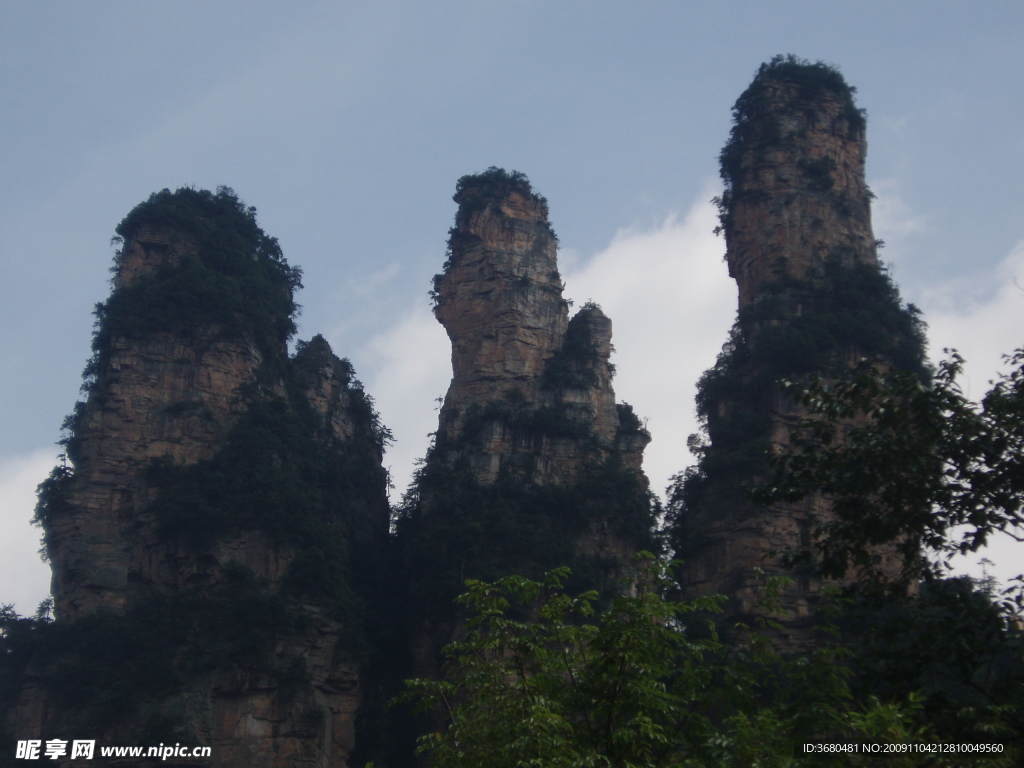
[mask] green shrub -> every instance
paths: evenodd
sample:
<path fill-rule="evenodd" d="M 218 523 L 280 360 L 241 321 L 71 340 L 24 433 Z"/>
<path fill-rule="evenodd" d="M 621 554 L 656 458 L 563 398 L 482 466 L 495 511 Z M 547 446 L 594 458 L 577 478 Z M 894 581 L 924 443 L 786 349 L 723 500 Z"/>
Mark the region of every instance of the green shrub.
<path fill-rule="evenodd" d="M 598 384 L 598 377 L 594 369 L 599 362 L 599 357 L 589 318 L 596 312 L 601 313 L 599 305 L 588 301 L 569 321 L 561 348 L 546 362 L 542 383 L 547 389 L 590 389 Z"/>
<path fill-rule="evenodd" d="M 544 207 L 548 204 L 546 198 L 535 193 L 526 175 L 518 171 L 508 172 L 502 168 L 492 166 L 482 173 L 464 175 L 458 179 L 453 200 L 459 205 L 462 212 L 467 215 L 484 210 L 490 205 L 501 202 L 514 192 L 528 198 L 533 198 Z"/>

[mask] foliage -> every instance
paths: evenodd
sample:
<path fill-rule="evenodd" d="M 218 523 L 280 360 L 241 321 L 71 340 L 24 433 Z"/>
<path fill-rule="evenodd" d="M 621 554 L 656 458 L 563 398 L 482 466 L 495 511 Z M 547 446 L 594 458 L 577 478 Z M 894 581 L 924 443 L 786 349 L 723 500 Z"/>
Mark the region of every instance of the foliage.
<path fill-rule="evenodd" d="M 472 612 L 466 637 L 448 648 L 444 680 L 410 680 L 402 700 L 418 700 L 423 708 L 441 709 L 449 723 L 446 731 L 421 737 L 420 752 L 429 753 L 434 765 L 456 768 L 646 766 L 791 766 L 800 745 L 812 739 L 908 741 L 925 735 L 910 720 L 916 698 L 901 706 L 870 700 L 862 707 L 851 702 L 839 649 L 828 644 L 800 659 L 781 659 L 759 632 L 743 632 L 736 643 L 724 643 L 711 625 L 702 633 L 696 614 L 715 610 L 720 598 L 708 597 L 681 603 L 663 597 L 670 584 L 663 566 L 651 558 L 643 564 L 631 594 L 620 595 L 602 616 L 595 613 L 593 592 L 573 597 L 562 591 L 567 569 L 553 570 L 540 582 L 512 575 L 492 584 L 471 580 L 459 601 Z M 860 756 L 829 756 L 823 761 L 804 757 L 800 765 L 865 765 Z"/>
<path fill-rule="evenodd" d="M 53 517 L 61 514 L 68 509 L 67 495 L 70 489 L 73 474 L 73 470 L 64 463 L 53 468 L 46 480 L 39 484 L 37 488 L 37 504 L 32 521 L 33 525 L 45 526 Z"/>
<path fill-rule="evenodd" d="M 459 443 L 480 443 L 488 430 L 497 424 L 510 436 L 511 442 L 528 443 L 538 450 L 546 439 L 592 439 L 592 429 L 586 420 L 576 418 L 576 410 L 568 402 L 540 406 L 527 403 L 518 391 L 512 390 L 503 401 L 494 401 L 484 404 L 473 403 L 467 408 L 462 421 Z"/>
<path fill-rule="evenodd" d="M 884 700 L 896 700 L 919 691 L 922 707 L 916 718 L 929 725 L 947 741 L 983 741 L 994 735 L 1020 748 L 1024 747 L 1024 638 L 1015 615 L 989 587 L 980 589 L 969 577 L 931 578 L 920 585 L 919 595 L 849 591 L 836 606 L 842 609 L 837 618 L 846 644 L 851 648 L 852 689 L 856 696 L 876 695 Z"/>
<path fill-rule="evenodd" d="M 357 386 L 348 389 L 353 406 L 348 409 L 358 432 L 352 439 L 341 441 L 331 435 L 304 395 L 302 372 L 309 367 L 305 345 L 296 354 L 288 400 L 279 397 L 253 401 L 226 437 L 223 447 L 210 459 L 182 466 L 165 459 L 152 461 L 146 478 L 160 492 L 148 510 L 156 515 L 165 535 L 178 538 L 193 547 L 206 547 L 232 529 L 264 530 L 273 540 L 292 546 L 297 554 L 289 569 L 287 585 L 292 591 L 331 599 L 349 627 L 358 627 L 359 602 L 350 588 L 350 541 L 368 534 L 359 525 L 372 516 L 386 480 L 378 462 L 382 429 L 370 401 Z M 351 374 L 351 366 L 344 360 L 341 366 Z"/>
<path fill-rule="evenodd" d="M 491 166 L 482 173 L 464 175 L 458 179 L 453 199 L 460 207 L 460 211 L 467 215 L 484 210 L 492 204 L 502 202 L 513 192 L 535 200 L 543 206 L 547 205 L 547 199 L 535 193 L 526 175 L 518 171 L 508 172 L 502 168 Z"/>
<path fill-rule="evenodd" d="M 793 440 L 793 450 L 774 458 L 774 478 L 757 496 L 764 503 L 801 498 L 809 493 L 823 493 L 831 499 L 834 518 L 815 531 L 812 556 L 825 576 L 840 576 L 852 567 L 869 571 L 873 568 L 872 547 L 896 543 L 911 576 L 932 571 L 926 560 L 918 556 L 920 546 L 943 559 L 953 554 L 975 551 L 997 532 L 1024 539 L 1024 350 L 1007 359 L 1014 366 L 977 405 L 965 398 L 956 381 L 964 361 L 956 354 L 941 363 L 930 384 L 906 372 L 883 372 L 863 366 L 855 377 L 833 382 L 813 378 L 808 385 L 790 385 L 789 391 L 809 412 Z"/>
<path fill-rule="evenodd" d="M 713 201 L 719 206 L 721 227 L 718 231 L 731 229 L 733 207 L 740 197 L 764 194 L 762 189 L 744 187 L 744 164 L 751 158 L 765 158 L 769 152 L 791 140 L 784 136 L 779 107 L 791 114 L 798 115 L 813 107 L 815 102 L 827 97 L 838 100 L 851 137 L 862 134 L 866 123 L 865 111 L 856 107 L 854 100 L 855 88 L 848 85 L 838 69 L 819 61 L 812 63 L 789 54 L 776 56 L 761 65 L 751 84 L 738 99 L 732 108 L 733 124 L 729 139 L 720 154 L 720 171 L 725 187 L 722 195 Z M 812 160 L 806 158 L 800 167 L 807 178 L 806 190 L 822 194 L 831 194 L 834 182 L 832 172 L 836 169 L 830 157 Z M 780 105 L 776 102 L 776 86 L 782 84 L 796 86 L 795 92 L 788 103 Z M 850 201 L 841 195 L 835 195 L 832 201 L 836 208 L 848 216 L 852 211 Z"/>
<path fill-rule="evenodd" d="M 598 385 L 598 376 L 594 368 L 600 358 L 593 332 L 591 318 L 602 313 L 598 304 L 588 301 L 569 321 L 561 348 L 546 363 L 542 381 L 544 386 L 551 389 L 588 389 Z"/>
<path fill-rule="evenodd" d="M 616 535 L 639 547 L 649 546 L 656 510 L 655 502 L 639 474 L 612 460 L 590 467 L 577 482 L 563 485 L 537 484 L 521 473 L 503 472 L 494 483 L 485 485 L 475 480 L 463 459 L 448 465 L 429 456 L 414 482 L 415 493 L 408 498 L 397 520 L 397 538 L 414 578 L 411 599 L 416 611 L 446 615 L 466 578 L 495 579 L 516 572 L 539 576 L 560 562 L 572 563 L 577 584 L 605 590 L 612 586 L 604 583 L 605 563 L 577 552 L 576 542 L 589 531 L 593 520 L 605 521 Z"/>
<path fill-rule="evenodd" d="M 543 211 L 544 217 L 538 223 L 542 229 L 534 247 L 545 247 L 550 240 L 557 242 L 557 236 L 547 219 L 547 199 L 534 191 L 526 175 L 517 171 L 509 172 L 502 168 L 492 166 L 482 173 L 465 175 L 458 179 L 453 200 L 460 205 L 456 215 L 455 226 L 449 229 L 447 247 L 447 257 L 440 273 L 433 275 L 432 288 L 429 294 L 435 307 L 439 300 L 440 283 L 451 268 L 453 255 L 461 243 L 469 247 L 480 239 L 465 228 L 471 217 L 503 202 L 510 194 L 515 193 L 536 201 Z"/>
<path fill-rule="evenodd" d="M 842 622 L 854 655 L 857 689 L 885 697 L 922 690 L 923 718 L 951 739 L 970 740 L 994 733 L 1020 747 L 1024 742 L 1024 639 L 1020 617 L 1024 602 L 1020 583 L 1000 596 L 976 588 L 967 580 L 941 577 L 951 555 L 976 551 L 998 533 L 1024 539 L 1024 351 L 1007 358 L 1012 367 L 978 404 L 966 399 L 956 382 L 964 362 L 955 354 L 941 363 L 930 382 L 907 373 L 864 367 L 845 379 L 789 385 L 788 391 L 809 413 L 791 439 L 790 448 L 773 459 L 774 476 L 753 497 L 762 504 L 797 500 L 813 493 L 827 497 L 833 513 L 813 530 L 806 544 L 788 555 L 791 562 L 805 561 L 825 577 L 840 578 L 854 570 L 860 584 L 847 595 Z M 884 550 L 902 554 L 903 574 L 893 574 L 878 555 Z M 919 582 L 920 597 L 908 596 L 901 585 Z"/>
<path fill-rule="evenodd" d="M 651 437 L 650 433 L 646 428 L 645 424 L 635 412 L 631 404 L 623 402 L 616 405 L 619 424 L 618 431 L 618 435 L 640 435 L 648 439 Z"/>
<path fill-rule="evenodd" d="M 751 84 L 737 100 L 732 110 L 733 124 L 729 140 L 720 154 L 721 173 L 728 192 L 740 179 L 743 156 L 750 151 L 761 152 L 780 140 L 779 129 L 771 112 L 771 85 L 781 83 L 797 85 L 796 103 L 788 105 L 790 109 L 797 110 L 802 103 L 812 102 L 826 96 L 836 99 L 842 106 L 851 131 L 862 132 L 866 121 L 864 111 L 856 107 L 854 100 L 855 88 L 848 85 L 839 70 L 821 61 L 813 63 L 790 54 L 776 56 L 761 65 Z"/>
<path fill-rule="evenodd" d="M 220 186 L 216 193 L 186 187 L 172 193 L 165 188 L 131 210 L 115 230 L 122 239 L 130 240 L 146 228 L 167 229 L 174 240 L 170 245 L 153 248 L 174 249 L 181 259 L 164 261 L 151 273 L 139 276 L 127 285 L 118 285 L 106 301 L 95 306 L 96 323 L 93 343 L 94 357 L 86 369 L 86 378 L 94 378 L 114 336 L 135 338 L 154 333 L 172 333 L 185 336 L 212 329 L 227 336 L 249 336 L 267 357 L 283 355 L 284 342 L 294 334 L 297 308 L 292 293 L 301 286 L 301 270 L 287 264 L 276 238 L 268 237 L 256 223 L 255 208 L 245 206 L 230 188 Z M 113 272 L 120 276 L 124 266 L 124 252 L 117 252 Z"/>

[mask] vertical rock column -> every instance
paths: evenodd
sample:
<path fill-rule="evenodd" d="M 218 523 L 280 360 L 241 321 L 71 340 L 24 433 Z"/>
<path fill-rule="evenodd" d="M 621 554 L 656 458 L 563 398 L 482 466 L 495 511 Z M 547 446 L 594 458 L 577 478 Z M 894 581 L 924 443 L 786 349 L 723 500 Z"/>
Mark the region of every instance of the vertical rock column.
<path fill-rule="evenodd" d="M 720 155 L 725 191 L 719 203 L 730 274 L 738 282 L 739 313 L 732 335 L 716 366 L 705 373 L 699 385 L 698 412 L 706 423 L 709 443 L 700 449 L 700 465 L 674 488 L 674 539 L 677 556 L 684 560 L 684 583 L 691 593 L 729 595 L 727 615 L 746 618 L 757 612 L 758 581 L 754 569 L 796 576 L 796 585 L 781 596 L 792 642 L 798 645 L 809 638 L 800 628 L 823 584 L 810 566 L 789 572 L 778 563 L 782 554 L 810 547 L 815 529 L 830 518 L 829 503 L 819 496 L 765 510 L 747 501 L 747 491 L 767 479 L 766 450 L 784 445 L 805 412 L 783 396 L 777 381 L 811 375 L 838 376 L 865 358 L 884 367 L 920 369 L 924 354 L 917 318 L 899 303 L 898 293 L 879 268 L 870 221 L 870 195 L 865 182 L 865 119 L 840 73 L 826 66 L 779 57 L 764 66 L 735 105 L 732 137 Z"/>
<path fill-rule="evenodd" d="M 730 275 L 737 281 L 741 309 L 754 301 L 766 285 L 784 278 L 818 280 L 827 261 L 836 260 L 847 266 L 857 263 L 879 266 L 870 221 L 870 195 L 865 180 L 865 117 L 853 104 L 851 92 L 837 72 L 835 81 L 812 67 L 760 78 L 736 103 L 743 115 L 721 157 L 727 188 L 723 201 L 723 226 Z"/>
<path fill-rule="evenodd" d="M 204 328 L 187 338 L 172 332 L 153 332 L 134 338 L 112 334 L 103 353 L 94 359 L 94 378 L 87 401 L 80 404 L 69 449 L 75 468 L 62 501 L 62 513 L 51 515 L 45 524 L 56 616 L 69 621 L 104 609 L 122 613 L 136 598 L 149 597 L 162 586 L 176 588 L 185 574 L 165 572 L 163 577 L 171 583 L 155 584 L 153 569 L 165 570 L 167 552 L 153 552 L 161 537 L 144 511 L 156 494 L 146 478 L 146 468 L 153 459 L 166 458 L 183 465 L 211 458 L 243 411 L 238 388 L 253 381 L 263 357 L 250 338 L 226 335 L 219 328 Z M 184 234 L 165 227 L 144 227 L 128 237 L 123 244 L 113 290 L 122 292 L 151 277 L 161 268 L 173 269 L 183 258 L 195 257 L 196 246 Z"/>
<path fill-rule="evenodd" d="M 336 357 L 323 337 L 300 343 L 291 358 L 285 344 L 295 330 L 293 294 L 299 275 L 232 192 L 184 189 L 157 193 L 130 213 L 117 229 L 124 239 L 111 295 L 100 308 L 86 387 L 89 396 L 70 419 L 69 468 L 55 469 L 38 508 L 53 573 L 56 621 L 37 632 L 44 640 L 21 672 L 16 700 L 0 702 L 0 720 L 16 738 L 96 738 L 99 744 L 187 743 L 211 746 L 210 766 L 344 767 L 355 746 L 355 720 L 363 698 L 358 652 L 371 619 L 361 599 L 388 538 L 389 512 L 381 451 L 385 432 L 347 362 Z M 64 683 L 86 674 L 89 696 L 69 695 Z"/>
<path fill-rule="evenodd" d="M 579 479 L 586 463 L 606 460 L 615 452 L 629 468 L 639 471 L 646 439 L 630 439 L 627 428 L 621 429 L 611 381 L 611 322 L 595 304 L 586 305 L 570 320 L 556 259 L 557 241 L 547 217 L 547 200 L 535 194 L 523 175 L 492 168 L 487 173 L 461 178 L 455 199 L 459 204 L 444 272 L 435 277 L 436 315 L 451 339 L 453 378 L 441 410 L 435 461 L 454 444 L 470 462 L 477 481 L 492 484 L 503 470 L 517 472 L 537 484 L 563 484 Z"/>

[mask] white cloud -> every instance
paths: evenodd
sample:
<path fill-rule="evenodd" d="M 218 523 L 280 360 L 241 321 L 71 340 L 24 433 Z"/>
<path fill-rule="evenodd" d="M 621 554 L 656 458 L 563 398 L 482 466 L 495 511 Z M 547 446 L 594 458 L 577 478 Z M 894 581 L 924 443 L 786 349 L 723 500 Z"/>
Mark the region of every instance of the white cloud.
<path fill-rule="evenodd" d="M 929 326 L 928 335 L 933 358 L 941 357 L 942 348 L 954 348 L 967 360 L 961 386 L 968 397 L 978 401 L 990 388 L 990 382 L 1006 368 L 1001 357 L 1024 345 L 1024 240 L 1015 246 L 1004 260 L 989 272 L 935 284 L 921 291 L 920 303 Z M 978 577 L 983 576 L 982 557 L 995 563 L 987 569 L 989 574 L 1004 582 L 1021 573 L 1024 568 L 1024 545 L 998 534 L 983 551 L 967 556 L 955 558 L 956 571 Z"/>
<path fill-rule="evenodd" d="M 39 558 L 41 531 L 30 524 L 35 504 L 35 488 L 46 477 L 57 460 L 52 449 L 42 449 L 27 455 L 8 459 L 0 463 L 0 528 L 3 532 L 0 542 L 0 604 L 14 604 L 19 613 L 32 615 L 39 603 L 49 595 L 50 581 L 50 568 Z"/>
<path fill-rule="evenodd" d="M 361 367 L 368 371 L 365 380 L 367 391 L 373 396 L 383 421 L 394 433 L 395 443 L 387 452 L 384 463 L 389 467 L 398 497 L 407 489 L 417 459 L 423 458 L 429 441 L 428 434 L 437 429 L 436 398 L 444 395 L 451 381 L 450 344 L 443 328 L 434 317 L 429 307 L 424 303 L 413 307 L 389 329 L 371 338 L 360 353 Z"/>
<path fill-rule="evenodd" d="M 685 442 L 697 428 L 694 406 L 697 379 L 716 359 L 736 314 L 737 290 L 723 261 L 724 241 L 712 233 L 717 223 L 715 207 L 709 201 L 715 191 L 710 185 L 681 221 L 675 214 L 666 219 L 661 226 L 649 231 L 621 230 L 606 249 L 585 262 L 563 271 L 569 295 L 578 305 L 590 298 L 600 304 L 613 323 L 613 340 L 618 373 L 614 382 L 618 401 L 630 402 L 641 417 L 645 419 L 654 439 L 646 450 L 644 467 L 656 492 L 663 492 L 671 475 L 693 463 Z"/>
<path fill-rule="evenodd" d="M 1013 248 L 1005 259 L 989 272 L 934 284 L 919 292 L 919 301 L 929 326 L 929 339 L 933 357 L 940 356 L 942 348 L 956 348 L 967 361 L 964 392 L 976 400 L 989 389 L 988 384 L 1004 366 L 1001 357 L 1024 345 L 1024 240 Z"/>
<path fill-rule="evenodd" d="M 885 241 L 885 249 L 879 256 L 886 260 L 897 260 L 906 253 L 909 241 L 913 235 L 927 232 L 927 219 L 923 216 L 916 214 L 903 198 L 899 181 L 893 178 L 871 181 L 871 189 L 877 196 L 871 207 L 872 223 L 875 236 Z"/>
<path fill-rule="evenodd" d="M 736 290 L 723 261 L 724 243 L 711 232 L 717 223 L 714 205 L 703 201 L 694 205 L 681 220 L 674 214 L 653 230 L 621 230 L 605 250 L 587 259 L 574 252 L 560 254 L 560 263 L 567 287 L 565 294 L 579 305 L 591 298 L 600 304 L 613 322 L 614 361 L 619 368 L 615 383 L 617 400 L 632 402 L 641 418 L 647 418 L 654 440 L 646 452 L 645 467 L 655 491 L 663 492 L 670 476 L 692 462 L 685 441 L 697 428 L 694 412 L 695 383 L 702 372 L 714 362 L 735 315 Z M 437 397 L 445 394 L 451 378 L 450 344 L 443 329 L 425 304 L 411 309 L 390 328 L 371 339 L 358 355 L 368 391 L 374 396 L 383 420 L 395 432 L 395 444 L 385 458 L 399 494 L 406 489 L 417 459 L 423 457 L 430 433 L 437 428 Z M 701 200 L 709 200 L 715 192 L 710 186 Z"/>

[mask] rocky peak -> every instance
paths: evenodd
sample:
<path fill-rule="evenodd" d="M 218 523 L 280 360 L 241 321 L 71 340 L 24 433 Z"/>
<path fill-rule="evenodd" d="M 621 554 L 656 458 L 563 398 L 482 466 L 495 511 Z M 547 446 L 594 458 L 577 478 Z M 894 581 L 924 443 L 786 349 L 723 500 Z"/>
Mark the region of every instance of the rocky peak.
<path fill-rule="evenodd" d="M 452 341 L 453 381 L 447 397 L 452 401 L 500 399 L 515 389 L 524 395 L 533 390 L 565 332 L 569 305 L 562 298 L 562 283 L 557 269 L 556 252 L 557 241 L 547 219 L 547 203 L 529 189 L 529 183 L 513 175 L 505 179 L 489 173 L 464 178 L 454 198 L 460 205 L 450 237 L 450 249 L 444 272 L 435 278 L 436 314 Z"/>
<path fill-rule="evenodd" d="M 98 307 L 93 359 L 87 369 L 87 400 L 76 407 L 67 444 L 71 467 L 58 467 L 43 485 L 38 512 L 52 569 L 56 621 L 40 630 L 76 640 L 45 644 L 24 671 L 20 692 L 5 715 L 11 732 L 69 738 L 88 731 L 107 743 L 143 743 L 159 721 L 162 740 L 211 744 L 215 765 L 344 766 L 354 746 L 355 715 L 361 699 L 357 651 L 366 618 L 357 594 L 387 538 L 389 515 L 381 453 L 387 435 L 347 361 L 338 359 L 322 336 L 297 345 L 296 357 L 288 358 L 286 342 L 295 329 L 293 292 L 300 276 L 229 189 L 214 193 L 189 189 L 158 192 L 132 211 L 116 230 L 123 240 L 111 296 Z M 64 695 L 66 677 L 87 677 L 95 689 L 85 703 Z M 116 710 L 116 721 L 97 714 Z"/>
<path fill-rule="evenodd" d="M 557 266 L 557 239 L 548 220 L 546 199 L 536 194 L 523 174 L 492 168 L 482 174 L 460 178 L 454 200 L 460 205 L 449 238 L 449 252 L 444 272 L 434 277 L 435 314 L 451 338 L 453 378 L 441 411 L 438 448 L 476 436 L 476 450 L 469 450 L 479 478 L 491 483 L 513 456 L 532 455 L 527 471 L 539 483 L 575 480 L 586 462 L 601 460 L 615 450 L 619 422 L 611 381 L 611 322 L 596 304 L 587 304 L 568 321 L 569 302 L 562 298 L 563 284 Z M 625 463 L 639 471 L 644 443 L 626 452 Z"/>
<path fill-rule="evenodd" d="M 870 194 L 863 175 L 866 152 L 864 113 L 853 104 L 854 89 L 847 85 L 839 73 L 821 64 L 801 63 L 791 57 L 766 63 L 733 108 L 735 121 L 730 140 L 721 153 L 722 175 L 727 187 L 721 200 L 722 228 L 725 234 L 730 275 L 737 280 L 741 307 L 750 304 L 765 284 L 786 276 L 802 279 L 818 278 L 827 261 L 837 261 L 846 266 L 859 263 L 877 266 L 876 248 L 870 225 Z"/>

